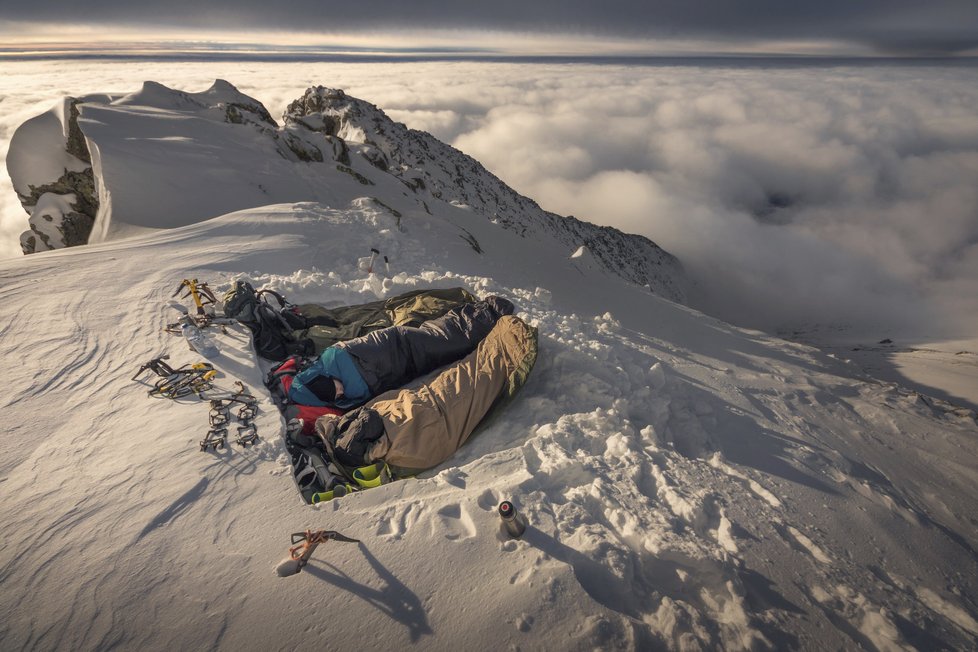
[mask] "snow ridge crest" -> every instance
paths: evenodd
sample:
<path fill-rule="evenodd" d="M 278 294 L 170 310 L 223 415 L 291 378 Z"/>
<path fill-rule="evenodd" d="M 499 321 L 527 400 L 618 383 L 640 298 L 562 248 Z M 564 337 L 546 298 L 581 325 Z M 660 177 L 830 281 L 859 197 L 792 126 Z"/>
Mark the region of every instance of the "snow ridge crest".
<path fill-rule="evenodd" d="M 347 95 L 342 89 L 314 86 L 288 106 L 281 127 L 258 100 L 245 95 L 226 80 L 216 80 L 210 88 L 193 94 L 147 80 L 138 91 L 125 95 L 93 95 L 64 99 L 56 108 L 23 124 L 12 136 L 7 165 L 24 209 L 30 214 L 30 229 L 20 238 L 25 253 L 109 240 L 137 229 L 180 227 L 237 210 L 276 203 L 303 201 L 337 202 L 342 184 L 371 187 L 385 205 L 404 205 L 404 194 L 412 206 L 433 215 L 442 203 L 467 210 L 525 238 L 552 242 L 570 254 L 585 245 L 598 269 L 675 301 L 684 302 L 683 271 L 678 260 L 646 238 L 548 212 L 514 190 L 474 159 L 429 134 L 393 121 L 374 104 Z M 391 195 L 390 177 L 398 191 Z"/>

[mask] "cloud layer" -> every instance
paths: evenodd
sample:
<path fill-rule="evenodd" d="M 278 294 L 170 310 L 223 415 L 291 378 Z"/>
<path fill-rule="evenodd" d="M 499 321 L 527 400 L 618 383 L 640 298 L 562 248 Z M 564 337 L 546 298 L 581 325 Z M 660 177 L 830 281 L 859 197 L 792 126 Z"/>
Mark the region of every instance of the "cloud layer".
<path fill-rule="evenodd" d="M 0 81 L 0 155 L 5 155 L 11 132 L 20 122 L 49 107 L 57 94 L 134 90 L 146 78 L 189 90 L 202 90 L 220 76 L 264 102 L 275 116 L 310 84 L 334 85 L 382 106 L 394 118 L 456 145 L 547 209 L 646 235 L 680 257 L 694 280 L 693 304 L 728 321 L 769 330 L 819 322 L 978 335 L 978 73 L 971 67 L 674 67 L 444 63 L 390 64 L 165 64 L 79 63 L 69 72 L 62 63 L 13 63 Z M 26 219 L 2 170 L 0 184 L 3 254 L 13 255 Z"/>

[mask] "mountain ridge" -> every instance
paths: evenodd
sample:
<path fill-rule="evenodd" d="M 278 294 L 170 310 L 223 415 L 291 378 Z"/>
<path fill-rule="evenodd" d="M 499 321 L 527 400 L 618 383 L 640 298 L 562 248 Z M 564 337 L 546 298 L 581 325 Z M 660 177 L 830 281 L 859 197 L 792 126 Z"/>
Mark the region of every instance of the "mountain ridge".
<path fill-rule="evenodd" d="M 139 91 L 124 95 L 96 94 L 62 100 L 62 108 L 27 121 L 13 134 L 7 164 L 23 206 L 31 216 L 21 244 L 25 253 L 110 239 L 133 230 L 122 225 L 151 228 L 180 225 L 242 209 L 282 202 L 314 200 L 329 203 L 338 199 L 331 185 L 344 185 L 333 172 L 341 172 L 363 186 L 377 186 L 382 175 L 397 180 L 396 190 L 388 186 L 377 200 L 399 214 L 413 208 L 427 212 L 449 207 L 477 214 L 522 236 L 546 240 L 571 252 L 585 245 L 603 270 L 673 301 L 685 301 L 685 276 L 680 261 L 647 238 L 548 212 L 515 191 L 475 160 L 426 132 L 414 130 L 394 121 L 375 105 L 323 86 L 311 87 L 288 107 L 280 127 L 263 105 L 220 79 L 199 94 L 175 90 L 155 82 L 145 82 Z M 58 179 L 51 179 L 50 161 L 43 171 L 28 161 L 42 135 L 49 144 L 60 126 L 63 152 L 48 151 L 47 158 L 70 156 L 72 163 Z M 146 202 L 147 180 L 176 189 L 174 193 L 158 193 Z M 140 148 L 122 139 L 137 140 L 144 134 Z M 84 235 L 90 221 L 91 236 Z"/>
<path fill-rule="evenodd" d="M 285 111 L 285 123 L 309 126 L 308 116 L 320 117 L 318 124 L 333 136 L 366 143 L 377 147 L 383 158 L 379 158 L 368 151 L 360 152 L 375 166 L 401 177 L 407 186 L 417 190 L 427 188 L 436 199 L 460 202 L 473 208 L 506 228 L 522 235 L 548 233 L 565 242 L 569 252 L 586 245 L 604 269 L 638 285 L 652 285 L 650 280 L 679 262 L 645 236 L 624 233 L 614 227 L 598 226 L 571 216 L 564 217 L 544 210 L 533 200 L 516 192 L 476 160 L 426 132 L 410 129 L 406 125 L 392 120 L 375 105 L 349 96 L 341 90 L 319 86 L 308 89 L 303 97 L 291 103 Z M 673 299 L 682 296 L 676 287 Z M 325 122 L 322 115 L 333 119 Z"/>

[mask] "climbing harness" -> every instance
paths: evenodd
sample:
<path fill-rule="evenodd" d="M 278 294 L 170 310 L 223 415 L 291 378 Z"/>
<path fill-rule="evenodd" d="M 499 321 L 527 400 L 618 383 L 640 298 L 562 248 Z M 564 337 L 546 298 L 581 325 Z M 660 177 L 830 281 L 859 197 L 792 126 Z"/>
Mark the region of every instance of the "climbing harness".
<path fill-rule="evenodd" d="M 330 540 L 343 542 L 360 543 L 360 541 L 346 536 L 336 531 L 324 530 L 315 531 L 307 530 L 308 531 L 291 534 L 291 540 L 293 545 L 289 550 L 290 558 L 298 563 L 296 572 L 306 565 L 317 547 Z"/>

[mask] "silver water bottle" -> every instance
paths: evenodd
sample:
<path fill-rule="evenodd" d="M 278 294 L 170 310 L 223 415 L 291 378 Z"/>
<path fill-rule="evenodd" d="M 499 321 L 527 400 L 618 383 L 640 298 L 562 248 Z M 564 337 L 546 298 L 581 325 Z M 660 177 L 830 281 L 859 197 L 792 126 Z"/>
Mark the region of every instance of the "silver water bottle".
<path fill-rule="evenodd" d="M 504 501 L 499 504 L 498 509 L 505 530 L 511 538 L 520 539 L 524 532 L 527 526 L 527 521 L 524 515 L 518 513 L 512 502 L 508 501 Z"/>

